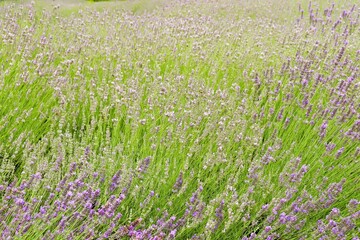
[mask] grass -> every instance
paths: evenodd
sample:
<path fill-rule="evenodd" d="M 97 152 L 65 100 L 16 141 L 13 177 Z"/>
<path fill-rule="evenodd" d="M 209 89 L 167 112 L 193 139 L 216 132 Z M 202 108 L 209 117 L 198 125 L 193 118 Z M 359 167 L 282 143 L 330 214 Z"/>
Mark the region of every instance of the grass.
<path fill-rule="evenodd" d="M 255 3 L 251 1 L 183 1 L 161 2 L 133 1 L 96 3 L 50 2 L 1 2 L 0 73 L 0 214 L 2 237 L 10 236 L 21 239 L 64 238 L 83 239 L 93 232 L 93 238 L 117 238 L 137 220 L 143 219 L 135 228 L 144 239 L 155 237 L 167 239 L 245 239 L 255 233 L 257 239 L 356 239 L 359 229 L 359 205 L 352 202 L 360 200 L 359 165 L 359 32 L 356 7 L 351 11 L 353 3 L 336 3 L 330 16 L 322 14 L 332 6 L 324 0 L 312 5 L 302 0 L 300 6 L 289 1 L 269 1 Z M 121 213 L 121 219 L 104 218 L 100 210 L 115 204 L 112 196 L 121 198 L 121 204 L 111 211 L 115 215 Z M 93 202 L 94 216 L 87 210 L 83 192 L 99 189 L 100 193 Z M 25 186 L 36 173 L 40 174 L 34 185 Z M 123 237 L 135 238 L 135 233 L 127 230 Z M 29 225 L 21 221 L 32 215 Z M 341 23 L 334 29 L 334 24 L 339 18 Z M 321 232 L 321 220 L 327 226 Z M 25 204 L 17 204 L 19 199 L 24 199 Z M 46 213 L 41 213 L 41 207 L 47 208 Z M 280 217 L 283 212 L 290 220 Z M 301 19 L 301 8 L 305 17 Z"/>

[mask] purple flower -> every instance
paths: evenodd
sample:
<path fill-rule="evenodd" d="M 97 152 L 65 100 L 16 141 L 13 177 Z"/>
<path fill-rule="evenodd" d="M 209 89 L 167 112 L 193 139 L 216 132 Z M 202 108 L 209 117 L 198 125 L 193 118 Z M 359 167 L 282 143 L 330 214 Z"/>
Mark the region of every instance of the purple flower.
<path fill-rule="evenodd" d="M 16 198 L 15 201 L 16 205 L 21 206 L 22 206 L 26 203 L 25 202 L 22 198 Z"/>
<path fill-rule="evenodd" d="M 89 217 L 92 218 L 93 216 L 94 214 L 95 216 L 95 210 L 94 209 L 90 209 L 89 213 Z"/>
<path fill-rule="evenodd" d="M 271 223 L 275 220 L 275 216 L 271 215 L 270 217 L 269 215 L 267 219 L 268 223 Z"/>
<path fill-rule="evenodd" d="M 98 214 L 101 216 L 104 216 L 106 212 L 104 208 L 102 208 L 98 210 Z"/>
<path fill-rule="evenodd" d="M 40 207 L 40 212 L 42 215 L 46 214 L 46 208 L 43 206 Z"/>
<path fill-rule="evenodd" d="M 302 83 L 303 87 L 306 87 L 308 84 L 308 80 L 304 79 L 303 78 Z"/>
<path fill-rule="evenodd" d="M 173 187 L 173 191 L 176 192 L 181 189 L 183 182 L 183 172 L 180 172 L 180 173 Z"/>
<path fill-rule="evenodd" d="M 110 191 L 114 191 L 117 187 L 119 183 L 121 174 L 121 173 L 120 169 L 119 172 L 118 170 L 112 178 L 112 181 L 110 185 Z"/>
<path fill-rule="evenodd" d="M 297 213 L 301 211 L 301 210 L 298 205 L 297 203 L 293 203 L 292 206 L 292 211 L 295 213 Z"/>
<path fill-rule="evenodd" d="M 114 216 L 114 212 L 112 211 L 107 211 L 106 210 L 105 215 L 108 219 L 110 219 Z"/>
<path fill-rule="evenodd" d="M 308 170 L 308 166 L 307 165 L 303 165 L 300 170 L 302 174 L 303 173 L 306 173 Z"/>
<path fill-rule="evenodd" d="M 255 233 L 251 233 L 250 236 L 249 240 L 250 239 L 251 240 L 255 239 L 257 235 Z"/>
<path fill-rule="evenodd" d="M 324 121 L 321 126 L 320 129 L 320 137 L 323 138 L 325 136 L 327 127 L 328 127 L 328 122 L 326 121 Z"/>
<path fill-rule="evenodd" d="M 73 195 L 72 191 L 67 191 L 69 192 L 65 195 L 68 197 L 72 197 Z"/>
<path fill-rule="evenodd" d="M 194 217 L 198 217 L 200 214 L 200 212 L 198 211 L 194 211 L 192 215 Z"/>
<path fill-rule="evenodd" d="M 174 229 L 170 232 L 169 237 L 171 238 L 175 238 L 177 230 L 175 229 Z"/>
<path fill-rule="evenodd" d="M 30 214 L 31 213 L 26 213 L 24 216 L 24 220 L 28 222 L 30 222 L 32 218 Z"/>
<path fill-rule="evenodd" d="M 74 162 L 70 164 L 70 168 L 69 172 L 72 173 L 76 170 L 77 165 L 76 162 Z"/>
<path fill-rule="evenodd" d="M 326 144 L 326 151 L 329 152 L 333 150 L 336 146 L 336 144 L 328 143 L 330 144 Z"/>
<path fill-rule="evenodd" d="M 334 220 L 330 219 L 332 220 L 329 220 L 329 226 L 334 227 L 338 226 L 337 225 L 337 224 Z"/>
<path fill-rule="evenodd" d="M 287 216 L 287 221 L 292 222 L 296 222 L 297 220 L 297 216 L 289 216 L 291 215 Z"/>
<path fill-rule="evenodd" d="M 217 209 L 216 207 L 215 213 L 216 219 L 217 217 L 216 223 L 213 230 L 214 232 L 217 229 L 223 220 L 224 217 L 223 214 L 224 201 L 223 199 L 220 203 L 220 205 Z"/>
<path fill-rule="evenodd" d="M 112 234 L 113 230 L 115 226 L 114 222 L 113 224 L 112 222 L 110 226 L 104 234 L 103 237 L 105 238 L 109 238 Z"/>
<path fill-rule="evenodd" d="M 278 209 L 277 208 L 273 208 L 272 211 L 273 214 L 276 215 L 278 214 Z"/>
<path fill-rule="evenodd" d="M 340 210 L 337 208 L 333 208 L 331 212 L 332 212 L 333 215 L 338 216 L 340 214 Z"/>
<path fill-rule="evenodd" d="M 94 193 L 93 191 L 92 197 L 94 197 L 94 198 L 99 196 L 101 191 L 99 190 L 101 189 L 97 189 L 97 191 L 96 189 Z"/>
<path fill-rule="evenodd" d="M 222 219 L 223 217 L 222 211 L 223 209 L 224 204 L 224 200 L 222 200 L 219 207 L 215 210 L 216 216 L 217 218 Z"/>
<path fill-rule="evenodd" d="M 349 202 L 349 207 L 354 208 L 354 209 L 360 204 L 358 200 L 354 199 L 351 199 Z"/>
<path fill-rule="evenodd" d="M 145 173 L 149 166 L 150 161 L 151 159 L 150 157 L 146 157 L 141 164 L 138 170 L 140 173 Z"/>
<path fill-rule="evenodd" d="M 338 159 L 344 151 L 344 147 L 343 147 L 341 148 L 340 148 L 336 154 L 336 158 Z"/>
<path fill-rule="evenodd" d="M 122 216 L 122 214 L 120 213 L 118 213 L 115 218 L 114 221 L 115 221 L 119 220 Z"/>
<path fill-rule="evenodd" d="M 324 233 L 325 231 L 325 225 L 322 220 L 318 220 L 317 225 L 319 226 L 317 228 L 319 233 Z"/>
<path fill-rule="evenodd" d="M 262 206 L 262 210 L 267 210 L 269 206 L 269 204 L 266 204 Z"/>
<path fill-rule="evenodd" d="M 283 211 L 279 216 L 279 221 L 281 224 L 285 224 L 287 221 L 287 217 L 285 213 Z"/>
<path fill-rule="evenodd" d="M 333 234 L 338 236 L 339 237 L 343 237 L 344 235 L 344 233 L 337 227 L 333 227 L 331 230 L 331 231 Z"/>
<path fill-rule="evenodd" d="M 194 203 L 197 198 L 197 193 L 195 193 L 197 192 L 193 193 L 192 197 L 190 199 L 190 203 Z"/>

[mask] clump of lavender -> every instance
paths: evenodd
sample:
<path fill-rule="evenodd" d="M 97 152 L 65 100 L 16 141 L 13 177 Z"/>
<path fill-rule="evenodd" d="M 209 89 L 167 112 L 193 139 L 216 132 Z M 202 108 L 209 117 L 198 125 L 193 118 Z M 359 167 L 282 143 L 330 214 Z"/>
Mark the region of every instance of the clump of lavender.
<path fill-rule="evenodd" d="M 325 8 L 314 1 L 305 6 L 286 1 L 280 10 L 268 2 L 191 0 L 159 2 L 149 5 L 129 1 L 120 6 L 114 3 L 98 6 L 81 3 L 75 8 L 62 4 L 52 6 L 36 2 L 16 4 L 6 3 L 0 5 L 0 190 L 0 239 L 121 239 L 359 239 L 359 149 L 360 132 L 359 97 L 360 55 L 359 8 L 350 1 L 341 5 L 333 4 Z"/>

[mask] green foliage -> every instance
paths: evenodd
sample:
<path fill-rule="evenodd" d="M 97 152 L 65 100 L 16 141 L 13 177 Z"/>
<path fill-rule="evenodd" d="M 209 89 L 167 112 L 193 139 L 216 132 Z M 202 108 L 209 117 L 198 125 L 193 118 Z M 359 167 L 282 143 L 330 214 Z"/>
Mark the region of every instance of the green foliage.
<path fill-rule="evenodd" d="M 55 185 L 69 172 L 70 163 L 75 162 L 87 169 L 83 174 L 90 177 L 92 169 L 104 178 L 102 182 L 94 181 L 95 186 L 103 190 L 99 202 L 105 203 L 109 194 L 108 186 L 114 174 L 121 170 L 123 176 L 118 189 L 128 188 L 129 193 L 119 209 L 123 216 L 122 225 L 143 217 L 142 227 L 148 227 L 166 211 L 171 216 L 182 216 L 191 197 L 203 186 L 199 200 L 205 206 L 203 219 L 190 220 L 177 234 L 179 239 L 187 239 L 198 233 L 204 239 L 234 239 L 263 230 L 271 213 L 260 210 L 268 203 L 272 208 L 287 195 L 289 189 L 295 189 L 282 211 L 292 213 L 290 202 L 300 197 L 308 204 L 315 202 L 319 209 L 296 215 L 307 223 L 300 229 L 284 234 L 286 226 L 278 225 L 276 230 L 283 234 L 279 239 L 318 238 L 316 231 L 317 221 L 326 217 L 331 207 L 319 207 L 328 187 L 346 177 L 341 195 L 330 206 L 339 208 L 348 215 L 347 205 L 350 199 L 359 199 L 359 141 L 345 134 L 356 127 L 357 115 L 351 111 L 360 103 L 357 87 L 354 82 L 347 87 L 346 94 L 339 91 L 347 79 L 358 74 L 358 60 L 359 32 L 355 30 L 348 36 L 342 34 L 348 23 L 346 18 L 334 31 L 330 25 L 321 26 L 323 31 L 315 31 L 321 22 L 313 23 L 306 18 L 297 22 L 298 5 L 290 1 L 282 1 L 283 9 L 265 2 L 255 4 L 251 1 L 192 1 L 188 5 L 181 1 L 159 5 L 137 1 L 126 6 L 95 8 L 78 6 L 71 9 L 42 9 L 29 4 L 18 7 L 14 5 L 1 6 L 0 32 L 0 184 L 16 178 L 25 180 L 37 171 L 44 176 L 44 184 Z M 224 220 L 215 233 L 209 230 L 216 222 L 215 211 L 225 201 Z M 42 236 L 46 230 L 53 231 L 58 225 L 58 217 L 44 229 L 33 227 L 36 236 Z M 145 175 L 139 173 L 140 162 L 149 155 L 152 159 Z M 45 196 L 49 193 L 40 184 L 27 197 Z M 307 169 L 300 181 L 286 181 L 289 176 L 300 171 L 302 166 Z M 346 48 L 341 68 L 334 70 L 342 46 Z M 174 191 L 174 186 L 180 175 L 184 184 Z M 324 122 L 327 122 L 326 135 L 321 133 Z M 155 197 L 149 200 L 147 194 L 155 190 Z M 334 9 L 333 16 L 340 16 L 340 9 Z M 100 233 L 107 226 L 94 226 Z M 357 234 L 355 229 L 349 232 L 349 236 Z M 335 103 L 343 100 L 343 106 Z M 69 228 L 74 230 L 79 226 L 75 225 Z"/>

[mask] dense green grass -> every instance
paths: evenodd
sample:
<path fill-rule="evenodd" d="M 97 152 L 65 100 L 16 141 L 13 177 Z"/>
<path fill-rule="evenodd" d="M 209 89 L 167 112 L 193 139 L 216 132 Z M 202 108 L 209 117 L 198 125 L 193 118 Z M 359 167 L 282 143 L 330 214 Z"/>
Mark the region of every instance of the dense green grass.
<path fill-rule="evenodd" d="M 108 183 L 120 169 L 122 174 L 118 192 L 126 186 L 128 192 L 118 211 L 124 214 L 120 224 L 127 224 L 139 218 L 143 219 L 141 227 L 149 227 L 166 212 L 170 216 L 182 217 L 187 208 L 186 204 L 194 193 L 199 193 L 197 209 L 203 207 L 203 218 L 187 218 L 187 225 L 177 231 L 177 239 L 187 239 L 196 234 L 202 239 L 237 239 L 257 232 L 260 239 L 271 213 L 260 209 L 267 203 L 273 208 L 280 200 L 287 197 L 287 190 L 294 189 L 291 197 L 281 207 L 281 212 L 291 213 L 291 204 L 299 197 L 302 204 L 313 204 L 306 213 L 296 213 L 298 221 L 291 226 L 274 223 L 272 231 L 279 234 L 273 239 L 318 239 L 317 221 L 326 217 L 333 208 L 339 208 L 343 218 L 359 210 L 346 208 L 351 199 L 360 199 L 359 139 L 349 137 L 345 133 L 354 128 L 359 117 L 359 57 L 360 41 L 359 24 L 345 18 L 335 31 L 330 26 L 309 21 L 308 1 L 301 2 L 305 18 L 296 22 L 301 15 L 297 4 L 287 1 L 218 1 L 166 2 L 146 5 L 131 1 L 102 6 L 83 3 L 76 6 L 64 5 L 52 8 L 50 3 L 20 4 L 2 3 L 0 9 L 0 24 L 3 28 L 0 37 L 0 155 L 1 183 L 13 181 L 21 182 L 37 172 L 42 174 L 44 181 L 26 193 L 26 198 L 48 196 L 46 185 L 54 186 L 66 175 L 72 162 L 82 165 L 84 170 L 77 173 L 86 176 L 97 171 L 105 181 L 88 180 L 103 191 L 99 203 L 105 203 L 109 197 Z M 48 230 L 57 229 L 59 218 L 50 223 L 42 223 L 44 228 L 33 226 L 24 239 L 37 239 Z M 339 194 L 334 194 L 334 201 L 327 205 L 322 200 L 328 198 L 329 187 L 346 179 Z M 218 231 L 212 231 L 217 221 L 216 212 L 221 204 L 221 200 L 225 201 L 224 218 L 219 224 Z M 344 5 L 337 4 L 331 17 L 334 23 L 343 10 L 351 9 L 351 2 Z M 301 166 L 308 166 L 302 178 L 293 182 L 289 179 L 292 173 L 301 173 Z M 310 7 L 322 13 L 329 6 L 325 0 Z M 340 93 L 341 83 L 353 75 L 354 79 L 344 93 Z M 91 226 L 103 233 L 110 223 L 104 222 L 98 225 L 92 221 Z M 139 168 L 146 157 L 151 159 L 146 173 L 142 174 Z M 348 237 L 358 236 L 358 220 L 354 220 L 356 227 L 346 232 Z M 184 179 L 181 189 L 173 190 L 179 174 Z M 338 67 L 334 63 L 339 57 L 342 45 L 347 47 Z M 321 136 L 321 126 L 327 121 L 326 135 Z M 340 35 L 347 26 L 351 30 L 348 36 Z M 78 228 L 74 223 L 63 236 Z M 334 150 L 327 149 L 327 144 L 334 144 Z M 347 101 L 336 104 L 343 96 Z M 155 197 L 148 197 L 151 191 L 155 192 Z M 63 215 L 72 215 L 70 210 Z M 319 76 L 325 81 L 317 81 Z"/>

